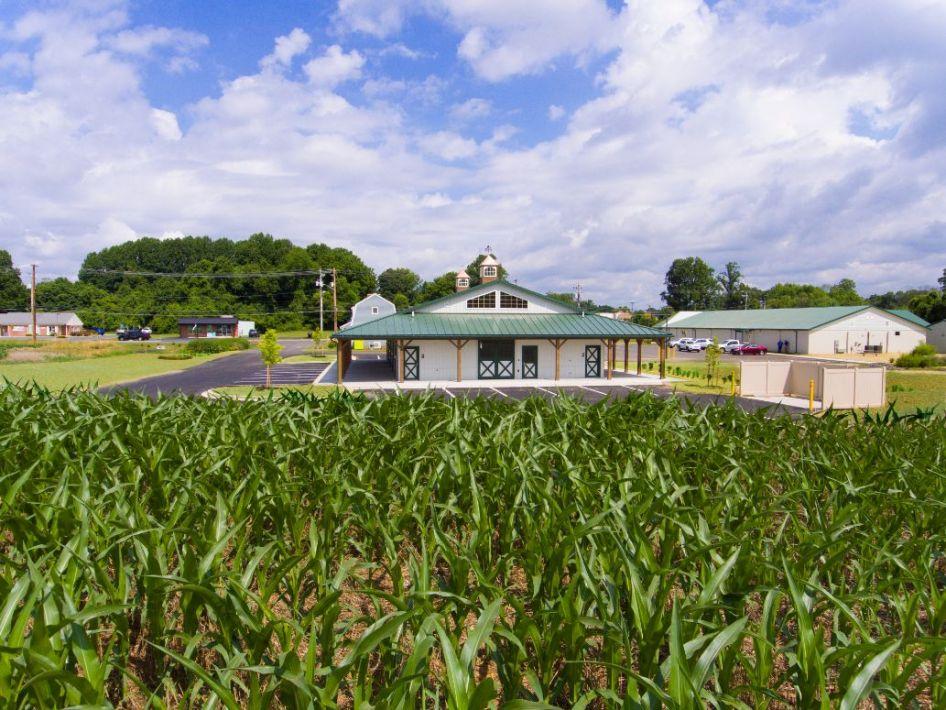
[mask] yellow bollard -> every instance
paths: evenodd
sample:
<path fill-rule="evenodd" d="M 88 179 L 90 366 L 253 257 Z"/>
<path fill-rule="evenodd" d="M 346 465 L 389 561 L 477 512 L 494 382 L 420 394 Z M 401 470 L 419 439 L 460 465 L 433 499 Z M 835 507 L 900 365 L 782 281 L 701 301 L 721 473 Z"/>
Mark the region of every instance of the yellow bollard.
<path fill-rule="evenodd" d="M 735 396 L 736 390 L 735 378 L 734 375 L 731 379 L 731 396 Z"/>
<path fill-rule="evenodd" d="M 810 378 L 809 383 L 809 411 L 810 413 L 814 411 L 815 380 Z"/>

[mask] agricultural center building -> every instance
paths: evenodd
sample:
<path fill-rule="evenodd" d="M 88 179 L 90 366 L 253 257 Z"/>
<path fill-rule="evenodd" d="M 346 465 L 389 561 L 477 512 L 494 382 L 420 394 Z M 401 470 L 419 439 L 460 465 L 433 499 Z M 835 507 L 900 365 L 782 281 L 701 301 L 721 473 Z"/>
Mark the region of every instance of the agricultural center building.
<path fill-rule="evenodd" d="M 189 338 L 222 337 L 247 337 L 250 330 L 255 328 L 255 323 L 251 321 L 242 321 L 232 316 L 221 316 L 219 317 L 196 317 L 180 318 L 178 322 L 180 338 L 185 339 Z"/>
<path fill-rule="evenodd" d="M 82 320 L 73 312 L 40 312 L 36 314 L 37 336 L 64 336 L 79 335 L 83 332 L 84 326 Z M 32 335 L 33 315 L 29 312 L 7 312 L 0 314 L 0 336 L 13 337 L 23 337 Z"/>
<path fill-rule="evenodd" d="M 577 306 L 551 298 L 498 278 L 500 263 L 489 253 L 479 266 L 480 284 L 470 287 L 470 277 L 462 270 L 456 275 L 456 293 L 369 322 L 342 329 L 332 335 L 338 341 L 338 379 L 341 384 L 351 360 L 352 340 L 385 340 L 392 373 L 399 381 L 542 380 L 610 377 L 615 367 L 617 343 L 623 341 L 626 361 L 629 341 L 655 340 L 659 343 L 660 374 L 663 378 L 668 332 L 583 312 Z M 638 347 L 638 370 L 640 374 L 640 347 Z"/>
<path fill-rule="evenodd" d="M 372 293 L 352 306 L 352 315 L 350 321 L 340 326 L 340 330 L 346 329 L 366 323 L 396 313 L 396 307 L 394 303 L 377 293 Z M 364 343 L 368 348 L 382 348 L 385 343 L 381 340 L 369 340 Z"/>
<path fill-rule="evenodd" d="M 903 353 L 911 351 L 915 346 L 926 342 L 928 322 L 905 310 L 889 310 L 865 305 L 854 306 L 712 311 L 681 311 L 658 325 L 667 329 L 676 337 L 717 338 L 720 343 L 730 338 L 764 345 L 771 352 L 777 352 L 779 340 L 783 343 L 783 351 L 794 353 L 808 354 L 879 353 Z"/>

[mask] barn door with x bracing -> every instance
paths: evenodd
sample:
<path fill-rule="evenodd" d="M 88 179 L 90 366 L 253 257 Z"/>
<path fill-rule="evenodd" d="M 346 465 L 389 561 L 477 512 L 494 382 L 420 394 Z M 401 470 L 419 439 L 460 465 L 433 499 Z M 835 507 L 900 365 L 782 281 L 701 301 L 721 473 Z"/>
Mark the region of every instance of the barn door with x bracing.
<path fill-rule="evenodd" d="M 410 346 L 404 348 L 404 380 L 419 380 L 419 346 Z"/>
<path fill-rule="evenodd" d="M 584 352 L 585 372 L 585 377 L 591 377 L 596 378 L 601 376 L 601 345 L 587 345 Z"/>
<path fill-rule="evenodd" d="M 480 340 L 478 345 L 478 379 L 512 379 L 514 375 L 514 340 Z"/>
<path fill-rule="evenodd" d="M 538 346 L 534 345 L 523 345 L 521 350 L 522 352 L 522 377 L 525 379 L 536 379 L 538 376 Z"/>

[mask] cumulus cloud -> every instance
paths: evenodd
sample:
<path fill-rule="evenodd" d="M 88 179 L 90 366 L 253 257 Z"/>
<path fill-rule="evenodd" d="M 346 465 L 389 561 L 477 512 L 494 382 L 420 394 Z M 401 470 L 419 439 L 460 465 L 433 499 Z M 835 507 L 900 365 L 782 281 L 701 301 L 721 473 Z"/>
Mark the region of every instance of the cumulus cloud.
<path fill-rule="evenodd" d="M 333 45 L 328 47 L 324 54 L 311 60 L 304 66 L 304 70 L 311 83 L 331 89 L 341 83 L 355 79 L 360 77 L 365 60 L 362 54 L 355 50 L 345 53 L 339 45 Z"/>
<path fill-rule="evenodd" d="M 276 38 L 274 51 L 260 61 L 260 66 L 265 69 L 275 69 L 288 67 L 295 57 L 305 52 L 308 48 L 311 42 L 310 36 L 300 28 L 295 28 L 287 35 Z"/>
<path fill-rule="evenodd" d="M 595 3 L 548 3 L 548 17 L 539 17 L 534 3 L 426 2 L 423 7 L 462 40 L 477 28 L 465 59 L 487 80 L 524 72 L 596 49 L 601 42 L 565 28 L 576 7 L 599 17 L 612 52 L 583 105 L 574 105 L 551 138 L 535 139 L 526 126 L 506 125 L 515 111 L 479 115 L 477 141 L 463 134 L 447 106 L 482 113 L 470 100 L 488 96 L 481 81 L 472 91 L 433 74 L 428 80 L 374 76 L 359 44 L 333 45 L 310 61 L 301 75 L 279 70 L 310 50 L 299 33 L 279 45 L 258 71 L 230 79 L 186 109 L 157 107 L 142 86 L 143 67 L 167 60 L 160 50 L 117 51 L 113 38 L 134 28 L 120 4 L 99 9 L 30 11 L 10 25 L 9 40 L 27 79 L 0 89 L 0 248 L 10 249 L 18 263 L 40 260 L 48 271 L 73 272 L 86 251 L 138 234 L 216 234 L 237 237 L 262 229 L 305 243 L 323 241 L 353 248 L 379 268 L 404 264 L 430 277 L 456 266 L 458 257 L 491 243 L 520 283 L 561 291 L 580 279 L 593 299 L 607 303 L 657 303 L 663 272 L 675 256 L 698 254 L 718 265 L 735 258 L 758 286 L 789 278 L 825 282 L 849 274 L 867 291 L 933 283 L 946 262 L 946 144 L 944 140 L 946 57 L 937 38 L 946 36 L 946 7 L 922 1 L 842 0 L 775 23 L 765 3 L 707 5 L 699 0 L 632 1 L 618 16 Z M 338 9 L 361 8 L 363 25 L 389 37 L 407 22 L 408 11 L 375 17 L 368 3 L 351 0 Z M 337 87 L 354 78 L 366 79 L 362 92 L 337 93 Z M 412 116 L 426 91 L 433 107 L 416 123 Z"/>
<path fill-rule="evenodd" d="M 468 121 L 489 116 L 492 111 L 492 105 L 490 101 L 482 98 L 471 98 L 463 102 L 455 105 L 450 109 L 450 115 L 455 119 L 462 121 Z"/>

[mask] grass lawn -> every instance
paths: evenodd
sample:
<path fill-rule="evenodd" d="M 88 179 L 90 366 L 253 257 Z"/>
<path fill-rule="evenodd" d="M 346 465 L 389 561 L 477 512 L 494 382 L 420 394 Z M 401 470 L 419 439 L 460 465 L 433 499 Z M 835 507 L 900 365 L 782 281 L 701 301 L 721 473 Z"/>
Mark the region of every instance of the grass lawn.
<path fill-rule="evenodd" d="M 887 374 L 887 401 L 893 403 L 898 412 L 909 413 L 921 408 L 928 408 L 937 406 L 942 410 L 946 410 L 946 371 L 914 371 L 890 370 Z"/>
<path fill-rule="evenodd" d="M 231 353 L 197 357 L 187 360 L 159 360 L 157 352 L 149 352 L 59 361 L 8 363 L 0 360 L 0 378 L 23 384 L 33 381 L 42 386 L 56 391 L 79 385 L 103 385 L 120 383 L 189 368 Z"/>
<path fill-rule="evenodd" d="M 703 394 L 731 394 L 731 384 L 724 379 L 733 373 L 738 378 L 739 369 L 738 363 L 722 362 L 719 365 L 720 380 L 718 384 L 714 383 L 710 384 L 705 380 L 706 365 L 704 361 L 685 360 L 677 361 L 668 360 L 666 367 L 667 377 L 678 380 L 670 384 L 676 391 Z M 645 360 L 643 374 L 657 374 L 659 370 L 657 361 Z M 635 372 L 636 364 L 631 363 L 629 372 Z M 649 362 L 653 362 L 653 369 L 648 369 Z M 622 364 L 618 364 L 618 370 L 622 370 Z"/>
<path fill-rule="evenodd" d="M 319 397 L 323 397 L 340 390 L 336 385 L 281 385 L 269 389 L 250 386 L 236 386 L 216 388 L 212 391 L 219 395 L 241 399 L 264 399 L 270 396 L 278 396 L 281 392 L 294 391 L 301 392 Z"/>

